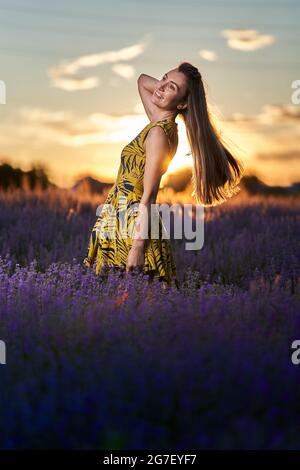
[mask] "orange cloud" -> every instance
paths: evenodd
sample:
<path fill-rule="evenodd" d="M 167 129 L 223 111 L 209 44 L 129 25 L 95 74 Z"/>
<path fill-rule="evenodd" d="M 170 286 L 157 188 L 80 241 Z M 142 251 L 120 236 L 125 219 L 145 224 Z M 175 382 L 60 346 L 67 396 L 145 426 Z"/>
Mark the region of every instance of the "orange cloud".
<path fill-rule="evenodd" d="M 227 45 L 231 48 L 243 51 L 254 51 L 261 48 L 271 45 L 275 42 L 275 37 L 272 35 L 259 33 L 256 29 L 226 29 L 221 31 L 221 35 L 227 39 Z"/>
<path fill-rule="evenodd" d="M 107 63 L 117 63 L 121 61 L 126 61 L 131 60 L 143 53 L 151 36 L 148 34 L 143 42 L 138 43 L 131 46 L 115 50 L 81 56 L 76 59 L 69 62 L 64 62 L 58 66 L 50 68 L 47 72 L 52 81 L 51 82 L 52 86 L 68 91 L 74 91 L 94 88 L 98 86 L 100 82 L 98 77 L 93 76 L 85 78 L 75 78 L 72 76 L 81 70 L 81 69 L 95 67 Z M 121 76 L 132 77 L 134 73 L 134 69 L 129 66 L 126 67 L 124 64 L 116 64 L 114 67 L 114 71 Z"/>

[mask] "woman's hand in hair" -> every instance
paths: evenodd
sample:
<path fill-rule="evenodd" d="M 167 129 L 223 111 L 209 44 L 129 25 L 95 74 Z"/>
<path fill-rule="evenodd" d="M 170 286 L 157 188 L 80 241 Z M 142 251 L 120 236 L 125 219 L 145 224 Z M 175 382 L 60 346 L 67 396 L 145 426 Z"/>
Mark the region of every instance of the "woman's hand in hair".
<path fill-rule="evenodd" d="M 156 106 L 152 101 L 152 96 L 157 84 L 158 80 L 150 76 L 145 74 L 141 74 L 137 80 L 138 84 L 138 89 L 140 97 L 146 113 L 149 119 L 152 120 L 153 113 L 157 110 Z"/>

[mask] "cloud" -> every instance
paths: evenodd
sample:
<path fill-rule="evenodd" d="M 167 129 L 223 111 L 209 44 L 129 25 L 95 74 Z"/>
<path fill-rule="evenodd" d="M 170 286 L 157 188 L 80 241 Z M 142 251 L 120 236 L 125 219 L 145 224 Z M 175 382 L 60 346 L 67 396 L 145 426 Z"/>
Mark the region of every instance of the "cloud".
<path fill-rule="evenodd" d="M 297 121 L 298 119 L 300 122 L 300 108 L 298 108 L 293 105 L 278 105 L 275 104 L 271 105 L 265 105 L 262 109 L 262 111 L 257 117 L 258 120 L 266 124 L 271 124 L 279 122 Z"/>
<path fill-rule="evenodd" d="M 248 120 L 252 118 L 250 118 L 244 114 L 240 112 L 233 112 L 231 116 L 227 118 L 227 121 L 237 122 L 246 121 L 250 121 Z"/>
<path fill-rule="evenodd" d="M 71 113 L 64 111 L 53 111 L 45 109 L 25 107 L 19 109 L 19 115 L 26 121 L 34 123 L 38 122 L 43 123 L 58 123 L 60 124 L 67 120 L 71 118 Z"/>
<path fill-rule="evenodd" d="M 215 61 L 217 59 L 217 55 L 214 51 L 210 50 L 203 49 L 199 51 L 200 58 L 201 56 L 204 60 L 211 61 Z"/>
<path fill-rule="evenodd" d="M 230 137 L 230 141 L 239 146 L 238 150 L 247 167 L 255 168 L 255 170 L 267 184 L 289 184 L 293 181 L 300 180 L 300 165 L 298 145 L 300 138 L 300 109 L 295 106 L 287 104 L 269 104 L 262 107 L 259 113 L 248 116 L 241 115 L 240 118 L 238 113 L 228 119 L 224 119 L 220 126 L 225 135 Z"/>
<path fill-rule="evenodd" d="M 56 87 L 66 91 L 74 91 L 91 89 L 97 87 L 101 82 L 98 77 L 96 77 L 90 76 L 92 77 L 82 78 L 84 79 L 76 78 L 72 79 L 63 77 L 55 80 L 54 85 Z"/>
<path fill-rule="evenodd" d="M 118 75 L 126 79 L 131 79 L 135 74 L 135 67 L 131 66 L 132 65 L 117 63 L 112 66 L 112 70 Z"/>
<path fill-rule="evenodd" d="M 270 161 L 283 161 L 281 162 L 296 160 L 294 161 L 300 162 L 300 152 L 298 149 L 294 149 L 287 152 L 288 151 L 282 152 L 262 153 L 257 153 L 256 155 L 257 159 L 261 160 Z"/>
<path fill-rule="evenodd" d="M 22 107 L 17 116 L 2 122 L 1 143 L 12 141 L 16 142 L 17 138 L 28 139 L 28 145 L 47 145 L 47 143 L 54 143 L 69 147 L 78 147 L 93 144 L 109 144 L 130 141 L 148 122 L 142 105 L 139 101 L 134 108 L 133 114 L 115 115 L 96 112 L 83 117 L 66 110 L 52 110 L 41 108 Z M 222 129 L 228 127 L 230 133 L 234 136 L 233 141 L 240 143 L 252 155 L 261 152 L 275 153 L 280 149 L 285 152 L 294 151 L 295 143 L 300 137 L 300 110 L 293 105 L 265 105 L 257 115 L 247 116 L 240 113 L 235 113 L 231 116 L 220 120 L 216 116 L 216 122 Z M 179 130 L 185 126 L 179 121 Z"/>
<path fill-rule="evenodd" d="M 19 111 L 18 116 L 12 121 L 8 120 L 1 124 L 2 133 L 0 139 L 0 144 L 4 145 L 13 143 L 18 140 L 27 141 L 26 145 L 40 147 L 51 143 L 69 147 L 81 147 L 93 144 L 110 144 L 126 142 L 135 137 L 142 128 L 146 126 L 148 122 L 144 113 L 136 114 L 118 115 L 114 115 L 103 113 L 93 113 L 85 117 L 76 116 L 74 113 L 60 110 L 56 111 L 38 108 L 23 107 Z"/>
<path fill-rule="evenodd" d="M 115 158 L 112 145 L 123 146 L 136 136 L 149 122 L 139 101 L 130 114 L 92 113 L 84 116 L 65 110 L 54 110 L 42 108 L 22 107 L 16 115 L 7 117 L 1 124 L 0 145 L 4 153 L 29 160 L 34 154 L 44 156 L 48 153 L 49 159 L 54 145 L 55 151 L 53 156 L 57 165 L 72 161 L 75 151 L 87 156 L 85 160 L 77 164 L 88 167 L 89 163 L 99 171 L 112 172 L 111 165 L 106 156 L 99 160 L 99 149 L 103 148 L 105 152 L 110 152 L 111 158 Z M 298 143 L 300 139 L 300 108 L 287 104 L 270 104 L 263 106 L 259 113 L 247 116 L 238 112 L 227 118 L 215 118 L 216 128 L 221 130 L 222 135 L 229 144 L 233 143 L 232 149 L 243 161 L 246 167 L 253 167 L 267 184 L 287 184 L 300 178 L 300 169 Z M 186 155 L 189 150 L 184 124 L 178 118 L 179 144 L 178 149 L 168 169 L 171 174 L 181 168 L 183 164 L 192 165 L 192 158 Z"/>
<path fill-rule="evenodd" d="M 252 29 L 226 29 L 221 31 L 221 35 L 227 39 L 227 45 L 232 48 L 243 51 L 254 51 L 261 48 L 271 45 L 275 42 L 275 37 L 272 35 L 264 34 L 260 33 L 256 30 Z"/>
<path fill-rule="evenodd" d="M 66 91 L 74 91 L 94 88 L 98 86 L 100 82 L 98 77 L 93 76 L 82 78 L 72 77 L 81 70 L 85 68 L 95 67 L 107 63 L 115 63 L 114 72 L 125 78 L 132 78 L 135 70 L 133 67 L 118 63 L 121 61 L 129 61 L 141 55 L 147 47 L 151 34 L 148 34 L 144 41 L 125 48 L 98 53 L 80 56 L 74 60 L 67 62 L 65 61 L 56 67 L 52 67 L 48 69 L 47 73 L 51 80 L 51 85 Z"/>
<path fill-rule="evenodd" d="M 260 113 L 251 116 L 247 116 L 242 113 L 238 112 L 234 113 L 225 120 L 229 121 L 236 122 L 246 121 L 259 124 L 270 125 L 278 123 L 285 123 L 293 121 L 300 121 L 300 109 L 293 105 L 275 104 L 267 104 L 262 107 Z"/>

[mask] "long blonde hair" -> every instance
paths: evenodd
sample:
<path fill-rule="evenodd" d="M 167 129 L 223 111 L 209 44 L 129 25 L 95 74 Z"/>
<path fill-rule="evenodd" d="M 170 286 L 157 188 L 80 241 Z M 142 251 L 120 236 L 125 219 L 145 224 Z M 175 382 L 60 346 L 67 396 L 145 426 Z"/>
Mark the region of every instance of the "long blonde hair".
<path fill-rule="evenodd" d="M 193 173 L 192 177 L 193 191 L 192 196 L 196 198 L 197 203 L 201 203 L 206 206 L 214 206 L 222 203 L 235 194 L 240 191 L 239 183 L 244 171 L 243 165 L 228 149 L 223 140 L 216 130 L 207 107 L 206 95 L 201 75 L 198 69 L 188 62 L 181 62 L 177 71 L 184 73 L 187 79 L 188 89 L 185 97 L 187 105 L 186 109 L 182 109 L 178 112 L 183 118 L 185 124 L 188 141 L 190 146 L 193 159 Z"/>

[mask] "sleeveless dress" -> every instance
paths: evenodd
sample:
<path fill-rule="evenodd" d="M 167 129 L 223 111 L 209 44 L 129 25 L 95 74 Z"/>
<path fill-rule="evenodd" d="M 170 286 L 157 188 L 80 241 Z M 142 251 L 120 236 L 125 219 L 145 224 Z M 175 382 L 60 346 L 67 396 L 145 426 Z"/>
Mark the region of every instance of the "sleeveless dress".
<path fill-rule="evenodd" d="M 156 122 L 149 122 L 140 132 L 137 136 L 122 149 L 120 164 L 116 180 L 108 194 L 101 211 L 92 229 L 88 245 L 87 254 L 83 261 L 84 266 L 95 268 L 96 274 L 101 274 L 107 272 L 107 268 L 120 268 L 124 271 L 126 267 L 127 256 L 133 241 L 132 236 L 124 236 L 124 222 L 124 216 L 128 227 L 132 227 L 136 218 L 138 205 L 143 193 L 143 179 L 146 155 L 143 146 L 147 134 L 150 129 L 157 125 L 163 128 L 168 139 L 169 146 L 175 153 L 178 143 L 178 134 L 177 123 L 171 120 L 164 119 Z M 169 238 L 162 238 L 162 233 L 165 229 L 159 213 L 158 218 L 158 236 L 146 239 L 144 247 L 144 264 L 142 270 L 152 278 L 158 278 L 165 286 L 174 284 L 179 289 L 179 281 L 174 257 Z"/>

